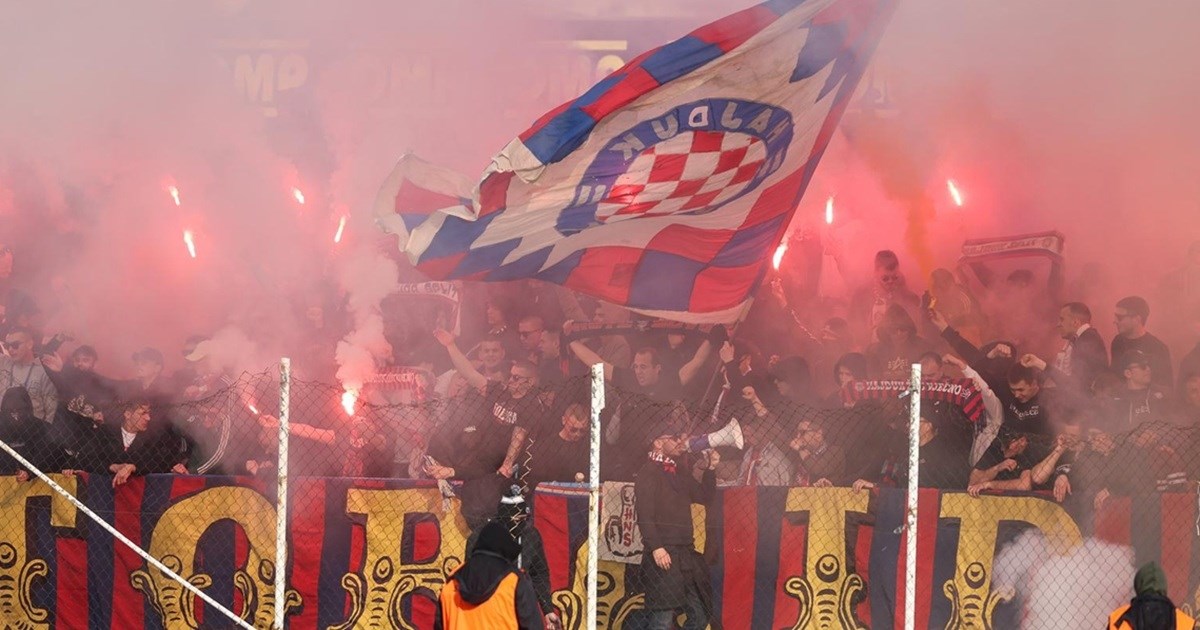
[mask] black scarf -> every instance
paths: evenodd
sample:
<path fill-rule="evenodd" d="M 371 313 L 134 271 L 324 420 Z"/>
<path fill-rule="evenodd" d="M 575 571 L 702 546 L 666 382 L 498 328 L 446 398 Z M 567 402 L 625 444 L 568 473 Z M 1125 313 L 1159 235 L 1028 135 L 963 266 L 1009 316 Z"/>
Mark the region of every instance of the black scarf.
<path fill-rule="evenodd" d="M 1175 607 L 1172 601 L 1165 596 L 1154 592 L 1148 592 L 1137 596 L 1131 600 L 1130 607 L 1122 616 L 1119 621 L 1128 623 L 1131 627 L 1140 630 L 1170 630 L 1176 627 L 1175 620 Z"/>

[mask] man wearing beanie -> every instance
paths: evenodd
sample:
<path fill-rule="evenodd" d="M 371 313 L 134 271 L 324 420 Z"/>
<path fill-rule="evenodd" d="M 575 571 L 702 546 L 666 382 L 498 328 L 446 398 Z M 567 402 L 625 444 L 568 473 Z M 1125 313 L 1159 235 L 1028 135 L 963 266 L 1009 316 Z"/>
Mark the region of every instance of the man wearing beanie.
<path fill-rule="evenodd" d="M 506 527 L 497 521 L 489 521 L 479 532 L 478 540 L 466 563 L 453 572 L 440 593 L 434 628 L 439 630 L 544 630 L 543 619 L 531 581 L 516 565 L 521 549 Z"/>
<path fill-rule="evenodd" d="M 1164 630 L 1177 629 L 1194 630 L 1196 626 L 1194 619 L 1179 610 L 1167 596 L 1167 581 L 1164 572 L 1156 562 L 1150 562 L 1139 569 L 1135 576 L 1134 584 L 1135 596 L 1128 605 L 1120 607 L 1110 615 L 1108 629 L 1113 630 Z"/>

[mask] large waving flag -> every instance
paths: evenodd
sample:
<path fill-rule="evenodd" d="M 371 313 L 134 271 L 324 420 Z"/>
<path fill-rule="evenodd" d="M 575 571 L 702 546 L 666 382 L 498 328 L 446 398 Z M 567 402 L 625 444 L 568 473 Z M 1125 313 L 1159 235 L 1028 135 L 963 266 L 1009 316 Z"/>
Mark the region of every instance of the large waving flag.
<path fill-rule="evenodd" d="M 894 0 L 774 0 L 726 17 L 663 47 L 645 53 L 574 100 L 548 113 L 495 156 L 471 202 L 442 209 L 411 230 L 394 222 L 391 231 L 402 236 L 402 246 L 419 269 L 436 278 L 500 281 L 536 277 L 649 314 L 686 322 L 726 322 L 738 319 L 765 271 L 765 262 L 784 232 L 892 11 Z"/>

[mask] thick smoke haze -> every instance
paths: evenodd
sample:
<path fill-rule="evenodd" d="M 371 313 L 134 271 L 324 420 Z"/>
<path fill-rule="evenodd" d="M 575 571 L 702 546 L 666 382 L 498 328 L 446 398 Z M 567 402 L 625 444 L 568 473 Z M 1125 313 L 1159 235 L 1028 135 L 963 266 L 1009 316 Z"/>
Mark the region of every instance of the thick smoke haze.
<path fill-rule="evenodd" d="M 155 344 L 173 361 L 184 336 L 233 328 L 256 342 L 241 367 L 257 369 L 264 358 L 291 352 L 309 306 L 339 304 L 347 294 L 371 295 L 381 279 L 361 277 L 380 238 L 370 221 L 369 203 L 396 158 L 406 150 L 475 178 L 495 152 L 543 112 L 578 94 L 614 64 L 751 2 L 586 2 L 259 2 L 252 0 L 156 2 L 134 0 L 120 4 L 5 2 L 0 32 L 0 240 L 15 248 L 17 276 L 32 281 L 49 331 L 64 330 L 99 347 L 109 370 L 123 368 L 133 347 Z M 873 250 L 887 246 L 901 251 L 910 283 L 920 289 L 931 267 L 951 265 L 963 238 L 1056 229 L 1067 235 L 1068 272 L 1076 276 L 1088 262 L 1102 283 L 1092 308 L 1103 314 L 1118 294 L 1150 290 L 1200 234 L 1200 126 L 1193 113 L 1200 80 L 1188 67 L 1200 48 L 1193 35 L 1200 16 L 1197 3 L 1154 3 L 1133 11 L 1116 2 L 979 2 L 908 0 L 901 3 L 878 52 L 868 84 L 886 91 L 895 115 L 884 124 L 856 122 L 853 113 L 831 146 L 793 225 L 819 232 L 845 252 L 849 275 L 865 273 Z M 629 45 L 611 55 L 564 53 L 564 41 L 621 38 Z M 962 185 L 966 207 L 954 208 L 945 190 L 947 178 Z M 837 211 L 833 226 L 823 226 L 825 201 L 833 195 Z M 332 243 L 339 219 L 350 216 L 343 242 Z M 192 230 L 198 257 L 190 259 L 182 231 Z M 175 207 L 167 187 L 178 186 L 182 205 Z"/>

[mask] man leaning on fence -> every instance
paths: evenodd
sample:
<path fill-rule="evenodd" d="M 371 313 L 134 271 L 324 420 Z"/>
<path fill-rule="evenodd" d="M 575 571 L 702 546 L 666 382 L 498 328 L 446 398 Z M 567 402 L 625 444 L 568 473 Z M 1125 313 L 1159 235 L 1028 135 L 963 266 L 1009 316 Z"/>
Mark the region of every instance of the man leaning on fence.
<path fill-rule="evenodd" d="M 694 474 L 684 456 L 689 442 L 687 435 L 661 435 L 653 441 L 652 450 L 636 478 L 635 489 L 637 524 L 642 537 L 644 550 L 642 565 L 645 575 L 645 609 L 652 614 L 650 630 L 665 630 L 674 626 L 675 609 L 683 609 L 687 617 L 683 630 L 699 630 L 706 627 L 712 604 L 712 592 L 709 571 L 700 553 L 695 551 L 691 507 L 692 503 L 707 503 L 715 495 L 715 451 L 708 451 L 708 457 L 701 457 Z"/>
<path fill-rule="evenodd" d="M 1140 568 L 1135 577 L 1134 583 L 1135 597 L 1126 605 L 1121 606 L 1110 614 L 1108 626 L 1109 630 L 1167 630 L 1172 629 L 1193 630 L 1197 627 L 1195 620 L 1177 608 L 1167 596 L 1167 583 L 1165 573 L 1157 563 L 1150 562 Z"/>

